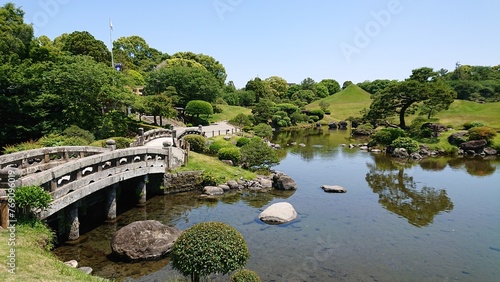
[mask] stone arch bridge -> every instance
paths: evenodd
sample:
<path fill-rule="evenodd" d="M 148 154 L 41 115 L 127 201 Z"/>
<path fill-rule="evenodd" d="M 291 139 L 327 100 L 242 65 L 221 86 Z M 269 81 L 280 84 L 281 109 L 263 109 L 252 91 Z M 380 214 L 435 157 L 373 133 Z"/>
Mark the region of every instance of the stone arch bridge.
<path fill-rule="evenodd" d="M 135 193 L 138 205 L 145 204 L 146 200 L 146 187 L 150 175 L 163 175 L 167 171 L 178 167 L 186 163 L 188 151 L 169 142 L 164 142 L 164 147 L 153 147 L 137 145 L 124 149 L 117 149 L 113 140 L 107 140 L 107 148 L 102 148 L 83 146 L 72 146 L 54 147 L 31 150 L 0 156 L 0 202 L 2 211 L 1 223 L 3 227 L 9 226 L 9 216 L 16 211 L 8 208 L 9 199 L 13 198 L 13 188 L 33 185 L 42 187 L 52 195 L 53 200 L 49 208 L 37 213 L 40 219 L 57 218 L 58 224 L 69 224 L 67 239 L 76 240 L 79 236 L 79 227 L 78 210 L 84 200 L 93 194 L 106 195 L 99 201 L 104 201 L 106 219 L 112 221 L 116 218 L 117 200 L 117 190 L 120 182 L 134 179 L 139 181 Z M 158 131 L 145 133 L 148 142 L 156 138 L 172 137 L 171 132 Z"/>

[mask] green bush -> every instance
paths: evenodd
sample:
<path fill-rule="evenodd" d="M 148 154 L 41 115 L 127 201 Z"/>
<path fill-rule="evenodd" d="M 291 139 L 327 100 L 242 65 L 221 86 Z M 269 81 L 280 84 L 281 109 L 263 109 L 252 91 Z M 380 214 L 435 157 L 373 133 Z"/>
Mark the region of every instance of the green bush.
<path fill-rule="evenodd" d="M 89 145 L 89 142 L 85 139 L 76 136 L 70 137 L 65 136 L 56 134 L 50 134 L 45 136 L 44 136 L 38 140 L 39 144 L 40 144 L 44 147 L 70 146 L 85 146 Z"/>
<path fill-rule="evenodd" d="M 483 127 L 484 125 L 483 123 L 479 122 L 467 122 L 463 124 L 463 128 L 466 130 L 468 130 L 475 127 Z"/>
<path fill-rule="evenodd" d="M 243 114 L 244 113 L 239 113 L 239 114 L 229 121 L 231 123 L 235 125 L 240 127 L 245 126 L 250 126 L 252 123 L 247 115 Z"/>
<path fill-rule="evenodd" d="M 208 148 L 208 153 L 212 155 L 217 155 L 217 154 L 220 149 L 225 147 L 228 146 L 228 142 L 224 141 L 216 141 L 212 143 L 211 143 Z"/>
<path fill-rule="evenodd" d="M 114 110 L 105 114 L 101 119 L 101 123 L 98 127 L 96 134 L 98 138 L 103 139 L 108 138 L 111 136 L 127 136 L 128 132 L 128 124 L 130 119 L 127 117 L 125 113 L 115 110 Z"/>
<path fill-rule="evenodd" d="M 318 122 L 320 120 L 318 116 L 312 115 L 314 116 L 309 116 L 309 122 L 312 123 Z"/>
<path fill-rule="evenodd" d="M 170 255 L 173 268 L 177 270 L 185 276 L 191 276 L 191 281 L 199 281 L 200 277 L 208 276 L 213 273 L 219 273 L 226 274 L 232 271 L 240 269 L 245 265 L 250 256 L 246 241 L 241 234 L 236 229 L 225 223 L 219 222 L 203 222 L 194 225 L 183 232 L 175 242 Z"/>
<path fill-rule="evenodd" d="M 236 143 L 237 148 L 238 147 L 241 147 L 249 143 L 250 141 L 250 139 L 245 137 L 242 137 L 238 139 Z"/>
<path fill-rule="evenodd" d="M 473 127 L 468 130 L 469 140 L 476 140 L 485 139 L 489 144 L 494 139 L 496 135 L 496 131 L 493 128 L 485 126 L 482 126 L 478 127 Z"/>
<path fill-rule="evenodd" d="M 38 186 L 22 186 L 15 189 L 14 198 L 16 204 L 16 208 L 20 211 L 21 215 L 26 218 L 34 218 L 33 210 L 43 210 L 47 209 L 52 201 L 52 197 L 49 192 Z"/>
<path fill-rule="evenodd" d="M 192 100 L 187 103 L 185 109 L 186 114 L 192 115 L 197 117 L 202 114 L 208 116 L 214 113 L 214 111 L 213 107 L 209 102 L 201 100 Z"/>
<path fill-rule="evenodd" d="M 206 138 L 200 135 L 194 134 L 189 134 L 185 136 L 184 135 L 184 140 L 190 144 L 190 150 L 191 150 L 198 153 L 203 153 L 207 150 L 206 139 Z"/>
<path fill-rule="evenodd" d="M 81 138 L 87 141 L 87 145 L 88 144 L 92 143 L 95 139 L 94 135 L 89 131 L 82 129 L 75 125 L 73 125 L 67 128 L 63 131 L 63 135 L 67 137 L 76 137 Z"/>
<path fill-rule="evenodd" d="M 317 116 L 318 118 L 318 120 L 320 120 L 324 118 L 324 114 L 325 114 L 323 110 L 319 109 L 314 109 L 310 111 L 310 115 L 313 116 Z"/>
<path fill-rule="evenodd" d="M 391 143 L 395 140 L 400 137 L 405 137 L 407 136 L 405 131 L 399 128 L 384 128 L 377 131 L 372 135 L 372 139 L 378 144 L 384 145 L 386 146 L 391 145 Z"/>
<path fill-rule="evenodd" d="M 407 152 L 412 153 L 418 151 L 419 147 L 418 142 L 408 137 L 398 137 L 398 138 L 394 140 L 391 144 L 392 147 L 397 148 L 402 148 L 406 149 Z"/>
<path fill-rule="evenodd" d="M 255 135 L 256 135 L 263 138 L 268 138 L 272 137 L 273 133 L 273 130 L 271 126 L 267 124 L 261 123 L 260 123 L 253 128 Z"/>
<path fill-rule="evenodd" d="M 251 270 L 246 269 L 242 269 L 237 271 L 232 275 L 231 274 L 230 281 L 233 282 L 261 282 L 261 280 L 257 273 Z"/>
<path fill-rule="evenodd" d="M 221 148 L 218 152 L 218 158 L 221 160 L 230 160 L 232 161 L 234 165 L 238 165 L 240 163 L 241 157 L 241 153 L 239 148 L 233 147 L 228 147 L 224 148 Z"/>
<path fill-rule="evenodd" d="M 269 169 L 273 165 L 277 164 L 279 161 L 276 151 L 271 148 L 266 144 L 259 138 L 252 138 L 249 143 L 241 147 L 241 161 L 244 166 L 252 170 Z"/>
<path fill-rule="evenodd" d="M 250 126 L 244 126 L 242 129 L 243 132 L 250 132 L 252 129 L 252 127 Z"/>

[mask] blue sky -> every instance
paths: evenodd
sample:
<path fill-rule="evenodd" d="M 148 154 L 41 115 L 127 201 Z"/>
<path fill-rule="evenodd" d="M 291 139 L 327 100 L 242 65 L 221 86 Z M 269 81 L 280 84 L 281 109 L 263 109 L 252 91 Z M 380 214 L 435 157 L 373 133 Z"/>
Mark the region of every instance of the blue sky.
<path fill-rule="evenodd" d="M 500 0 L 440 0 L 365 0 L 338 1 L 334 0 L 207 0 L 121 1 L 99 0 L 18 0 L 13 2 L 25 11 L 25 22 L 34 24 L 35 36 L 45 35 L 52 39 L 62 34 L 77 31 L 87 31 L 110 47 L 109 20 L 113 23 L 113 38 L 136 35 L 142 37 L 152 47 L 169 54 L 181 51 L 191 51 L 212 56 L 225 66 L 228 77 L 239 88 L 244 87 L 247 81 L 257 76 L 263 79 L 273 75 L 281 76 L 289 82 L 300 83 L 306 76 L 318 81 L 324 78 L 334 78 L 342 84 L 346 79 L 356 82 L 378 79 L 403 79 L 408 77 L 413 69 L 421 67 L 443 68 L 453 70 L 457 61 L 462 64 L 491 66 L 500 64 L 500 16 Z"/>

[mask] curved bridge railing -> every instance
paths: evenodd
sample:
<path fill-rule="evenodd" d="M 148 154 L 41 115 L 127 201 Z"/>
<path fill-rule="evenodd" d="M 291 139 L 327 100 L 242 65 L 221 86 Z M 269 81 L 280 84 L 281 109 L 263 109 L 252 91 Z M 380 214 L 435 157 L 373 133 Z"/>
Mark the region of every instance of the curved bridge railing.
<path fill-rule="evenodd" d="M 178 159 L 184 157 L 178 152 L 176 153 L 172 151 L 181 149 L 171 147 L 163 149 L 159 148 L 143 147 L 132 148 L 122 149 L 84 158 L 35 174 L 24 177 L 17 180 L 16 186 L 20 186 L 35 185 L 40 186 L 50 192 L 53 198 L 50 208 L 40 213 L 40 218 L 44 219 L 71 204 L 99 190 L 119 182 L 140 176 L 158 173 L 165 173 L 165 170 L 173 165 L 181 165 L 183 160 Z"/>
<path fill-rule="evenodd" d="M 139 128 L 139 135 L 134 142 L 130 144 L 130 147 L 133 147 L 144 146 L 144 144 L 149 142 L 155 139 L 160 138 L 171 137 L 175 140 L 175 130 L 165 129 L 155 129 L 144 132 L 142 128 Z"/>
<path fill-rule="evenodd" d="M 183 138 L 184 136 L 192 134 L 200 135 L 204 135 L 204 133 L 199 129 L 191 129 L 187 128 L 187 129 L 183 131 L 183 132 L 178 135 L 177 140 L 179 140 Z"/>
<path fill-rule="evenodd" d="M 48 147 L 18 152 L 1 156 L 0 157 L 0 169 L 10 168 L 16 168 L 21 177 L 34 173 L 38 173 L 70 161 L 76 160 L 95 155 L 105 153 L 111 150 L 107 148 L 103 148 L 87 146 L 62 146 L 60 147 Z"/>

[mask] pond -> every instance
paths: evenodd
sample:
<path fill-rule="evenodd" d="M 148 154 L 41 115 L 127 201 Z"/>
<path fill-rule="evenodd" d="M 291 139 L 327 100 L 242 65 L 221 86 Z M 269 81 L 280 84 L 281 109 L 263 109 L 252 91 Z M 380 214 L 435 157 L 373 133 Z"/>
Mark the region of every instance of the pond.
<path fill-rule="evenodd" d="M 404 162 L 341 145 L 358 142 L 349 139 L 349 131 L 320 129 L 278 133 L 274 141 L 283 147 L 279 152 L 283 159 L 274 169 L 284 172 L 294 178 L 299 188 L 294 192 L 281 192 L 263 193 L 249 192 L 229 194 L 217 200 L 200 199 L 197 193 L 185 193 L 151 198 L 145 207 L 133 209 L 121 214 L 117 223 L 100 226 L 83 235 L 87 240 L 79 245 L 58 247 L 54 252 L 62 260 L 77 259 L 81 265 L 92 266 L 95 275 L 125 281 L 160 281 L 182 276 L 170 268 L 168 258 L 157 261 L 126 263 L 113 261 L 110 257 L 110 240 L 116 230 L 136 220 L 154 219 L 184 229 L 202 221 L 223 221 L 238 229 L 246 239 L 251 255 L 246 267 L 257 272 L 263 281 L 445 281 L 449 280 L 472 281 L 496 281 L 500 275 L 500 162 L 496 159 L 458 158 L 430 158 L 417 163 Z M 266 225 L 258 220 L 259 213 L 274 202 L 290 202 L 298 212 L 298 219 L 286 225 Z M 348 191 L 344 194 L 327 194 L 319 187 L 323 184 L 344 186 Z M 228 281 L 227 277 L 211 277 L 217 281 Z"/>

